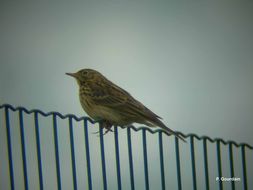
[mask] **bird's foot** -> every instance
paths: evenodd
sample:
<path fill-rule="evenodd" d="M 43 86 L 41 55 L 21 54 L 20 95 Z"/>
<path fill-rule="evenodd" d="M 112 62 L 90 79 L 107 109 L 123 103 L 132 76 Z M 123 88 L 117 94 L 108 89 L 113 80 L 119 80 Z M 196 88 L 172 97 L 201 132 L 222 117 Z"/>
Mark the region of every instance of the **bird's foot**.
<path fill-rule="evenodd" d="M 104 135 L 108 133 L 109 131 L 114 132 L 111 128 L 107 129 L 103 134 Z M 91 133 L 93 134 L 97 134 L 101 131 L 100 130 L 96 132 Z"/>
<path fill-rule="evenodd" d="M 113 132 L 114 131 L 110 128 L 112 128 L 112 124 L 110 122 L 106 121 L 100 121 L 100 129 L 103 130 L 104 128 L 107 129 L 103 134 L 104 135 L 108 133 L 109 131 Z M 99 129 L 99 131 L 93 133 L 93 134 L 97 134 L 101 131 Z"/>
<path fill-rule="evenodd" d="M 114 132 L 111 128 L 112 126 L 110 128 L 106 128 L 107 130 L 102 134 L 104 135 L 108 133 L 109 131 Z"/>

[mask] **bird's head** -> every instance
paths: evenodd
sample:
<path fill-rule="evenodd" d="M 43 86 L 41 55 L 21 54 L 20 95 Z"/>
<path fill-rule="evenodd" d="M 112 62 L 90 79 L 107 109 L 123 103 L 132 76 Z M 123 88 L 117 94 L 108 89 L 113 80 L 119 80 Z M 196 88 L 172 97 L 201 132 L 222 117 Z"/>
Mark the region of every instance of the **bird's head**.
<path fill-rule="evenodd" d="M 75 73 L 65 73 L 68 75 L 74 77 L 77 81 L 80 86 L 81 84 L 91 80 L 94 80 L 95 78 L 99 78 L 103 77 L 100 73 L 94 70 L 90 69 L 82 69 Z"/>

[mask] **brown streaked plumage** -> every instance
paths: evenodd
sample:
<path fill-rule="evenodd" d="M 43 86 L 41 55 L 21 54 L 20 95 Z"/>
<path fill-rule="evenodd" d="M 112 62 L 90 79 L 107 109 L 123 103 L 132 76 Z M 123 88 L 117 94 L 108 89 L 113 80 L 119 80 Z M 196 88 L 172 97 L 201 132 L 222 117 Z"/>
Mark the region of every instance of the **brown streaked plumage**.
<path fill-rule="evenodd" d="M 90 69 L 83 69 L 75 73 L 65 73 L 71 76 L 77 80 L 79 87 L 79 96 L 81 104 L 83 108 L 88 115 L 95 120 L 103 121 L 103 126 L 109 131 L 112 125 L 119 126 L 125 126 L 129 125 L 133 123 L 139 123 L 144 124 L 150 127 L 154 127 L 157 126 L 163 129 L 166 133 L 175 135 L 182 140 L 185 141 L 181 136 L 177 135 L 174 131 L 170 129 L 160 120 L 161 118 L 143 105 L 142 103 L 138 101 L 134 98 L 126 91 L 113 83 L 97 71 Z"/>

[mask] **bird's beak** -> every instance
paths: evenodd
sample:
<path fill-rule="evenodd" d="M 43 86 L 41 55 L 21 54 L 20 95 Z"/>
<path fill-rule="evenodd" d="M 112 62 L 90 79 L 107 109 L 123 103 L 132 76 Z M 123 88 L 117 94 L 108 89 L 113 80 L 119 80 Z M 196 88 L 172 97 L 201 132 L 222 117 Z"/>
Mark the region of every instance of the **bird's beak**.
<path fill-rule="evenodd" d="M 75 73 L 67 73 L 65 74 L 73 77 L 76 78 L 77 76 L 77 74 Z"/>

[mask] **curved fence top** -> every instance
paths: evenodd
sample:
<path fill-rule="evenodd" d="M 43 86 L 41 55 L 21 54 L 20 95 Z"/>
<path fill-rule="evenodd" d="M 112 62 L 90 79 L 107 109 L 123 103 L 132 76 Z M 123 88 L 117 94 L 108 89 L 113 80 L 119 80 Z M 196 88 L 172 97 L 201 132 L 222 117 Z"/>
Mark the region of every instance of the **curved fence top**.
<path fill-rule="evenodd" d="M 55 111 L 49 112 L 46 113 L 38 109 L 27 110 L 26 108 L 19 106 L 20 107 L 15 107 L 9 104 L 2 104 L 1 106 L 0 104 L 0 109 L 5 108 L 10 109 L 13 111 L 23 111 L 28 114 L 37 113 L 41 114 L 41 115 L 46 117 L 54 115 L 60 117 L 61 119 L 72 118 L 76 120 L 77 121 L 86 120 L 92 123 L 93 124 L 98 123 L 88 117 L 82 116 L 84 117 L 77 117 L 76 115 L 72 114 L 66 114 L 64 115 L 60 113 Z M 174 132 L 184 137 L 185 138 L 194 138 L 194 137 L 199 140 L 208 140 L 212 143 L 219 142 L 223 143 L 225 145 L 232 144 L 237 147 L 243 147 L 241 146 L 248 147 L 249 149 L 253 149 L 253 146 L 250 145 L 246 143 L 238 143 L 234 141 L 230 140 L 227 141 L 221 138 L 212 138 L 208 136 L 200 136 L 196 134 L 193 133 L 185 134 L 181 132 L 177 131 Z M 131 126 L 127 126 L 129 127 L 135 131 L 137 132 L 138 131 L 146 130 L 153 134 L 156 133 L 163 133 L 169 136 L 167 133 L 166 133 L 161 129 L 157 129 L 153 130 L 149 128 L 145 127 L 139 127 L 137 128 L 132 125 Z M 125 127 L 120 127 L 123 128 Z"/>

